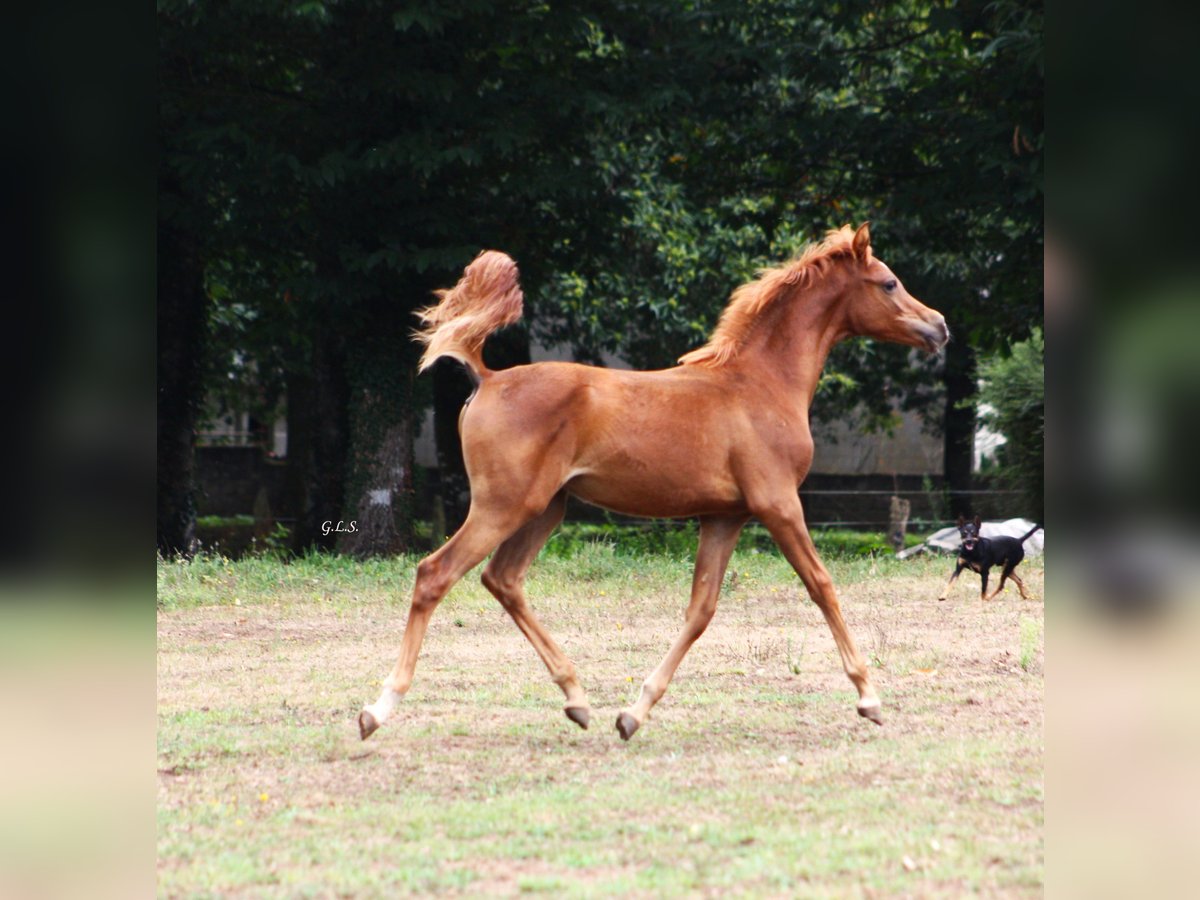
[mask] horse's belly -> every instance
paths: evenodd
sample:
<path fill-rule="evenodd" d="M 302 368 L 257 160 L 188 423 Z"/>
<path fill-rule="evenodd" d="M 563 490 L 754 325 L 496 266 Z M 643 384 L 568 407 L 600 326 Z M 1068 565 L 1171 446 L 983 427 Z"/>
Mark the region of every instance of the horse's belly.
<path fill-rule="evenodd" d="M 586 502 L 616 512 L 634 516 L 675 518 L 736 512 L 744 509 L 744 499 L 733 480 L 707 478 L 699 482 L 663 472 L 655 473 L 624 472 L 620 473 L 580 473 L 566 483 L 567 492 Z"/>

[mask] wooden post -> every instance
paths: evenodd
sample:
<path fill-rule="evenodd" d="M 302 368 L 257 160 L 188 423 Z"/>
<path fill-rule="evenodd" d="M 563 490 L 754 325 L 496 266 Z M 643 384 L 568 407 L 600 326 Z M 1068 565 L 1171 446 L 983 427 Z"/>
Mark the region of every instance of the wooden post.
<path fill-rule="evenodd" d="M 911 511 L 911 502 L 894 495 L 890 499 L 888 538 L 897 554 L 905 548 L 905 539 L 908 519 Z"/>

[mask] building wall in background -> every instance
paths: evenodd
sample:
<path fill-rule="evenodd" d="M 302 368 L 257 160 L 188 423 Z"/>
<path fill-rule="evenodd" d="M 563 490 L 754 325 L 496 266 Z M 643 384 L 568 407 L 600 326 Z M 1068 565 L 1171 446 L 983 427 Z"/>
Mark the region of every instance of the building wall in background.
<path fill-rule="evenodd" d="M 814 426 L 815 453 L 812 474 L 942 476 L 944 447 L 941 438 L 923 430 L 920 419 L 915 413 L 899 414 L 899 423 L 891 433 L 881 432 L 866 434 L 842 421 Z"/>

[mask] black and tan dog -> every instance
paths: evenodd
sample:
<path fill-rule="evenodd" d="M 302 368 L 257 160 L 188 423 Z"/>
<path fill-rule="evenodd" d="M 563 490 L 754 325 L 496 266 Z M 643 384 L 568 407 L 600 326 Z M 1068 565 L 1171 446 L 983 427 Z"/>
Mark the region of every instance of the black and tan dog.
<path fill-rule="evenodd" d="M 1006 579 L 1010 578 L 1016 583 L 1022 599 L 1031 599 L 1026 593 L 1025 586 L 1014 570 L 1025 557 L 1023 543 L 1043 526 L 1037 525 L 1020 538 L 1008 537 L 985 538 L 980 535 L 981 520 L 977 515 L 972 522 L 967 522 L 960 515 L 957 524 L 962 540 L 956 568 L 938 599 L 944 601 L 950 588 L 965 568 L 969 568 L 982 576 L 981 600 L 991 600 L 1003 589 Z M 989 596 L 987 592 L 989 572 L 993 566 L 1001 566 L 1001 577 L 995 591 Z"/>

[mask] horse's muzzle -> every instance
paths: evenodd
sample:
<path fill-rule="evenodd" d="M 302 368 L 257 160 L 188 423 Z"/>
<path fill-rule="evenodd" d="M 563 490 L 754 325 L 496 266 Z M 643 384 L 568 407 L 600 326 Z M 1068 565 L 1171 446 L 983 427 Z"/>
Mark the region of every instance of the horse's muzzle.
<path fill-rule="evenodd" d="M 949 342 L 950 333 L 944 317 L 938 315 L 933 321 L 922 321 L 918 323 L 917 328 L 928 352 L 935 353 L 942 349 Z"/>

